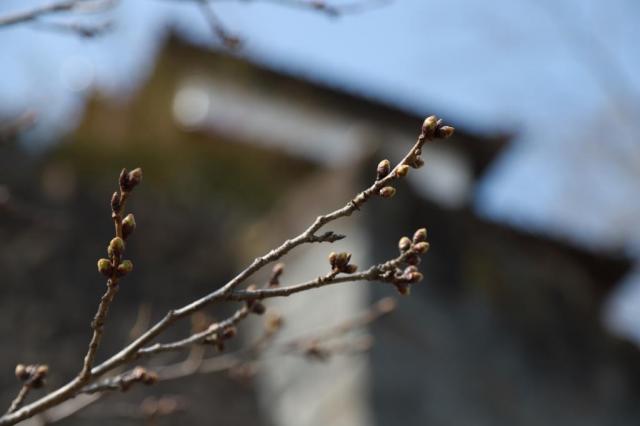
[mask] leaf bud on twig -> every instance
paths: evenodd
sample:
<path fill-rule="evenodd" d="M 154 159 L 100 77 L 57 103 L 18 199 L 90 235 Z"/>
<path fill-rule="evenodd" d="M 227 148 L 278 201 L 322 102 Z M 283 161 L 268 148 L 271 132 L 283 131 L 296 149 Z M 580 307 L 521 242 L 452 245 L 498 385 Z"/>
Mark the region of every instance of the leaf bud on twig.
<path fill-rule="evenodd" d="M 23 364 L 17 364 L 15 370 L 15 375 L 18 380 L 23 381 L 27 380 L 28 379 L 30 375 L 28 371 L 27 372 L 27 367 Z"/>
<path fill-rule="evenodd" d="M 377 167 L 377 171 L 376 180 L 378 180 L 382 179 L 387 176 L 390 172 L 391 168 L 391 164 L 389 160 L 387 159 L 383 159 L 385 160 L 380 161 Z"/>
<path fill-rule="evenodd" d="M 398 245 L 398 247 L 401 253 L 408 251 L 411 247 L 412 242 L 411 241 L 408 237 L 404 236 L 399 240 Z"/>
<path fill-rule="evenodd" d="M 436 129 L 438 121 L 437 117 L 435 115 L 431 115 L 424 120 L 422 127 L 422 134 L 426 137 L 432 137 Z"/>
<path fill-rule="evenodd" d="M 426 241 L 427 239 L 427 232 L 426 228 L 421 228 L 417 230 L 416 231 L 413 236 L 413 243 L 415 244 Z"/>
<path fill-rule="evenodd" d="M 126 276 L 128 274 L 133 271 L 133 264 L 131 260 L 123 260 L 117 267 L 117 275 L 120 277 Z"/>
<path fill-rule="evenodd" d="M 400 177 L 405 177 L 408 173 L 410 168 L 408 165 L 404 164 L 400 166 L 399 166 L 397 170 L 396 171 L 397 176 Z"/>
<path fill-rule="evenodd" d="M 451 137 L 454 133 L 455 132 L 455 128 L 451 126 L 440 126 L 436 131 L 435 136 L 442 139 L 446 139 Z"/>
<path fill-rule="evenodd" d="M 277 287 L 280 283 L 279 284 L 279 279 L 282 274 L 284 271 L 284 264 L 282 263 L 277 263 L 273 268 L 271 277 L 269 281 L 269 287 Z"/>
<path fill-rule="evenodd" d="M 103 275 L 107 277 L 111 276 L 113 271 L 111 261 L 108 259 L 102 258 L 98 260 L 97 265 L 98 271 Z"/>
<path fill-rule="evenodd" d="M 123 237 L 125 240 L 129 236 L 134 232 L 136 228 L 136 224 L 134 215 L 130 213 L 123 219 L 122 224 L 122 231 Z"/>
<path fill-rule="evenodd" d="M 119 256 L 124 252 L 125 246 L 123 239 L 119 237 L 114 237 L 110 242 L 109 246 L 108 247 L 108 252 L 109 256 Z"/>
<path fill-rule="evenodd" d="M 414 251 L 418 253 L 423 254 L 427 252 L 430 246 L 428 242 L 423 241 L 418 243 L 413 246 Z"/>
<path fill-rule="evenodd" d="M 126 168 L 121 171 L 119 182 L 120 187 L 123 192 L 130 192 L 141 182 L 142 178 L 142 168 L 137 168 L 129 172 L 128 172 Z"/>
<path fill-rule="evenodd" d="M 379 195 L 383 197 L 384 198 L 390 198 L 394 196 L 396 192 L 396 190 L 394 187 L 388 186 L 383 188 L 379 191 Z"/>
<path fill-rule="evenodd" d="M 111 206 L 112 212 L 116 213 L 120 210 L 121 206 L 120 197 L 118 193 L 119 192 L 114 192 L 111 198 Z"/>

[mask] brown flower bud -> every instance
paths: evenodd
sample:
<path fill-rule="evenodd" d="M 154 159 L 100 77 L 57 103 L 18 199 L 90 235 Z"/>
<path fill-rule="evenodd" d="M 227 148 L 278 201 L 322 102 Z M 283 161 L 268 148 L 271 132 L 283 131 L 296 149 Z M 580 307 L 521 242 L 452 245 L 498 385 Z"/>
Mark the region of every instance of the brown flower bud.
<path fill-rule="evenodd" d="M 383 188 L 379 191 L 379 195 L 383 197 L 384 198 L 390 198 L 394 196 L 396 192 L 396 190 L 394 187 L 388 186 Z"/>
<path fill-rule="evenodd" d="M 455 130 L 455 128 L 451 126 L 441 126 L 436 130 L 435 135 L 438 138 L 446 139 L 450 137 L 454 134 Z"/>
<path fill-rule="evenodd" d="M 376 180 L 378 180 L 382 179 L 387 176 L 390 172 L 391 168 L 391 165 L 388 159 L 381 160 L 377 167 L 377 176 Z"/>
<path fill-rule="evenodd" d="M 133 263 L 129 260 L 124 260 L 118 265 L 117 270 L 117 275 L 121 277 L 125 276 L 131 272 L 132 272 L 133 268 Z"/>
<path fill-rule="evenodd" d="M 135 168 L 135 169 L 128 173 L 128 180 L 131 187 L 132 188 L 138 185 L 142 180 L 143 175 L 142 170 L 141 168 Z"/>
<path fill-rule="evenodd" d="M 263 315 L 266 311 L 266 307 L 261 302 L 257 301 L 253 301 L 250 305 L 250 309 L 252 313 L 259 315 Z"/>
<path fill-rule="evenodd" d="M 408 265 L 404 270 L 404 274 L 407 275 L 411 274 L 411 273 L 419 271 L 417 267 L 413 265 Z"/>
<path fill-rule="evenodd" d="M 351 258 L 351 254 L 346 252 L 340 252 L 342 253 L 338 253 L 335 264 L 338 269 L 342 270 L 348 265 Z"/>
<path fill-rule="evenodd" d="M 335 252 L 331 252 L 328 257 L 328 259 L 333 270 L 336 266 L 337 256 L 337 253 Z"/>
<path fill-rule="evenodd" d="M 284 265 L 283 263 L 279 263 L 273 266 L 271 277 L 269 281 L 269 287 L 275 287 L 279 285 L 279 279 L 282 274 L 284 270 Z"/>
<path fill-rule="evenodd" d="M 426 241 L 427 239 L 427 232 L 426 228 L 420 228 L 414 233 L 413 238 L 413 243 L 415 244 Z"/>
<path fill-rule="evenodd" d="M 28 371 L 26 366 L 23 364 L 17 364 L 15 370 L 15 375 L 18 380 L 24 381 L 28 379 L 30 375 Z"/>
<path fill-rule="evenodd" d="M 396 171 L 397 176 L 401 177 L 405 177 L 408 173 L 410 168 L 408 165 L 404 164 L 404 165 L 399 166 L 397 170 Z"/>
<path fill-rule="evenodd" d="M 107 277 L 111 276 L 113 271 L 111 263 L 112 262 L 108 259 L 102 258 L 98 260 L 97 265 L 98 271 L 103 275 Z"/>
<path fill-rule="evenodd" d="M 129 236 L 134 232 L 136 228 L 136 224 L 134 215 L 130 213 L 123 219 L 122 224 L 122 231 L 123 237 L 125 240 Z"/>
<path fill-rule="evenodd" d="M 46 365 L 39 365 L 36 369 L 36 370 L 35 374 L 41 377 L 46 377 L 49 371 L 49 367 Z"/>
<path fill-rule="evenodd" d="M 414 251 L 418 253 L 423 254 L 427 252 L 430 246 L 428 242 L 423 241 L 418 243 L 413 246 Z"/>
<path fill-rule="evenodd" d="M 123 192 L 129 192 L 135 188 L 142 180 L 142 169 L 138 168 L 128 172 L 126 168 L 121 171 L 119 181 L 120 187 Z"/>
<path fill-rule="evenodd" d="M 412 243 L 410 239 L 408 237 L 404 236 L 399 240 L 398 245 L 398 247 L 401 253 L 403 253 L 410 249 Z"/>
<path fill-rule="evenodd" d="M 438 120 L 436 116 L 434 115 L 427 117 L 424 121 L 422 127 L 422 134 L 427 137 L 431 137 L 436 129 L 437 124 Z"/>
<path fill-rule="evenodd" d="M 120 198 L 118 192 L 114 192 L 111 198 L 111 208 L 114 213 L 119 211 L 121 207 Z"/>
<path fill-rule="evenodd" d="M 110 256 L 119 256 L 124 252 L 125 246 L 123 239 L 119 237 L 114 237 L 110 242 L 108 249 L 108 252 Z"/>
<path fill-rule="evenodd" d="M 409 282 L 412 283 L 417 283 L 423 280 L 423 274 L 420 272 L 418 271 L 410 273 L 407 277 Z"/>

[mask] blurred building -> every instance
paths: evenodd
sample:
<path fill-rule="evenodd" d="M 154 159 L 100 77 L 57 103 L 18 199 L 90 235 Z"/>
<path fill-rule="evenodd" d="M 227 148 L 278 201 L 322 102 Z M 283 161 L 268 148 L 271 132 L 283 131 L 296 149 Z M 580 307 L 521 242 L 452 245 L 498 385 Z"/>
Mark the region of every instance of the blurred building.
<path fill-rule="evenodd" d="M 64 289 L 44 296 L 34 287 L 24 287 L 21 301 L 50 310 L 51 299 L 84 307 L 57 319 L 55 310 L 36 354 L 26 352 L 37 334 L 27 334 L 7 363 L 29 361 L 57 339 L 69 342 L 64 356 L 53 357 L 72 375 L 74 355 L 84 343 L 86 322 L 92 312 L 98 286 L 75 293 L 72 286 L 95 274 L 92 266 L 111 230 L 105 202 L 120 164 L 143 165 L 146 183 L 131 203 L 141 226 L 130 255 L 136 260 L 136 272 L 119 296 L 124 299 L 105 343 L 106 349 L 119 347 L 142 302 L 152 303 L 156 316 L 211 289 L 246 262 L 304 228 L 318 214 L 335 209 L 372 180 L 378 159 L 398 159 L 412 145 L 423 117 L 349 93 L 231 56 L 206 50 L 169 37 L 148 82 L 124 101 L 93 98 L 78 129 L 44 160 L 28 165 L 35 174 L 25 180 L 18 153 L 3 157 L 13 173 L 7 182 L 18 204 L 29 205 L 54 229 L 25 224 L 26 215 L 3 209 L 3 233 L 7 242 L 0 263 L 10 270 L 6 292 L 24 282 L 48 281 L 48 288 Z M 423 265 L 426 278 L 401 305 L 396 315 L 371 327 L 376 344 L 369 354 L 336 358 L 325 364 L 313 364 L 294 356 L 267 362 L 257 381 L 257 395 L 227 381 L 200 380 L 194 388 L 187 381 L 168 388 L 191 398 L 196 409 L 165 421 L 210 424 L 208 410 L 227 413 L 218 424 L 339 425 L 441 425 L 548 424 L 569 425 L 634 424 L 640 410 L 634 402 L 640 389 L 640 356 L 634 347 L 608 335 L 598 317 L 603 299 L 628 271 L 630 262 L 614 253 L 595 252 L 479 218 L 470 207 L 479 180 L 509 141 L 505 136 L 472 135 L 461 130 L 452 140 L 425 146 L 426 167 L 409 175 L 393 202 L 376 199 L 360 213 L 329 228 L 350 237 L 334 246 L 316 246 L 288 255 L 285 282 L 305 280 L 326 272 L 326 254 L 332 250 L 349 250 L 361 267 L 396 256 L 398 238 L 426 225 L 433 246 Z M 394 292 L 390 286 L 357 284 L 323 289 L 268 303 L 289 318 L 284 338 L 350 317 L 373 299 Z M 24 313 L 4 305 L 12 323 L 25 320 Z M 26 270 L 15 256 L 16 246 L 29 253 Z M 12 384 L 3 381 L 4 395 L 11 395 Z M 13 334 L 7 325 L 2 335 L 6 342 Z M 34 186 L 41 189 L 40 195 L 28 192 Z M 19 230 L 30 227 L 31 239 Z"/>

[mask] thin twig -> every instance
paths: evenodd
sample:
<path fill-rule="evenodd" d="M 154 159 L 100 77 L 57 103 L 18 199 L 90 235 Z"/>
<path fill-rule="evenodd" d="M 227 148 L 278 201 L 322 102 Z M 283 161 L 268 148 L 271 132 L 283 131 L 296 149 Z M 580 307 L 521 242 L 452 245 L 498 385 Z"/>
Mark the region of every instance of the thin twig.
<path fill-rule="evenodd" d="M 372 185 L 357 195 L 344 206 L 330 213 L 319 216 L 305 231 L 262 256 L 257 258 L 246 268 L 220 288 L 182 307 L 168 312 L 163 318 L 130 344 L 102 363 L 90 369 L 94 359 L 97 345 L 90 345 L 81 374 L 65 385 L 34 402 L 14 412 L 0 417 L 0 425 L 11 425 L 45 410 L 74 396 L 91 380 L 135 359 L 142 348 L 179 319 L 186 317 L 215 302 L 234 298 L 249 301 L 267 297 L 282 296 L 326 284 L 368 279 L 392 279 L 383 275 L 377 265 L 360 274 L 350 274 L 342 277 L 320 278 L 310 282 L 288 287 L 239 292 L 235 289 L 264 266 L 281 258 L 293 249 L 305 243 L 336 241 L 336 234 L 330 232 L 320 235 L 316 234 L 324 225 L 343 217 L 349 216 L 375 195 L 392 196 L 395 191 L 389 184 L 405 175 L 409 167 L 419 167 L 423 163 L 420 157 L 422 147 L 429 139 L 450 137 L 454 129 L 448 126 L 442 126 L 441 121 L 433 116 L 426 119 L 417 141 L 401 161 L 383 176 L 379 176 Z M 91 343 L 99 343 L 102 332 L 102 327 L 96 327 Z M 116 235 L 122 236 L 122 226 L 118 224 L 114 214 L 114 220 L 116 227 Z M 102 310 L 98 309 L 97 319 Z"/>
<path fill-rule="evenodd" d="M 72 11 L 83 6 L 95 6 L 91 9 L 96 10 L 109 6 L 110 1 L 92 0 L 60 0 L 9 14 L 0 17 L 0 27 L 6 27 L 20 23 L 32 21 L 44 16 L 63 12 Z"/>
<path fill-rule="evenodd" d="M 21 405 L 25 398 L 26 398 L 32 387 L 29 385 L 25 383 L 26 384 L 23 384 L 19 392 L 15 398 L 12 402 L 7 412 L 7 413 L 11 413 L 17 410 Z"/>

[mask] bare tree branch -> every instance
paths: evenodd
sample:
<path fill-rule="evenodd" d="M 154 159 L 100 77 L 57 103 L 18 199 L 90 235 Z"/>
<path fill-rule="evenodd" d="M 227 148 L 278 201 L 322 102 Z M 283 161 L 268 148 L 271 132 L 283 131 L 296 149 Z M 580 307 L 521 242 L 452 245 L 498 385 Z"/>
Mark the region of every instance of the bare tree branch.
<path fill-rule="evenodd" d="M 410 168 L 420 168 L 424 163 L 421 157 L 422 147 L 427 141 L 452 136 L 454 128 L 443 125 L 434 115 L 425 119 L 417 141 L 400 162 L 393 169 L 387 159 L 378 164 L 376 180 L 373 184 L 358 194 L 343 207 L 317 218 L 306 230 L 262 256 L 257 258 L 246 268 L 220 288 L 180 308 L 169 311 L 162 319 L 117 353 L 98 365 L 93 367 L 96 354 L 102 335 L 107 312 L 117 288 L 118 278 L 131 270 L 133 265 L 122 260 L 121 255 L 124 250 L 124 240 L 135 227 L 132 215 L 122 219 L 122 211 L 129 192 L 141 180 L 141 171 L 137 169 L 131 172 L 124 170 L 120 177 L 120 194 L 115 193 L 112 199 L 112 213 L 116 235 L 109 247 L 109 259 L 101 259 L 98 264 L 100 272 L 108 277 L 107 290 L 101 301 L 92 326 L 94 331 L 80 374 L 70 382 L 36 401 L 0 418 L 0 425 L 12 425 L 74 397 L 91 381 L 108 372 L 137 358 L 145 346 L 175 322 L 190 315 L 215 302 L 226 300 L 242 300 L 246 302 L 246 307 L 237 311 L 229 321 L 239 321 L 250 311 L 260 314 L 264 309 L 258 300 L 270 297 L 284 296 L 308 289 L 336 283 L 363 280 L 379 280 L 392 283 L 400 293 L 407 294 L 411 284 L 419 281 L 422 277 L 415 266 L 420 261 L 417 256 L 428 249 L 425 230 L 417 231 L 412 241 L 405 237 L 400 240 L 399 247 L 402 254 L 396 259 L 373 267 L 359 274 L 355 274 L 356 266 L 349 263 L 351 255 L 346 253 L 331 253 L 330 260 L 332 270 L 328 275 L 306 283 L 279 288 L 237 290 L 247 279 L 266 265 L 278 260 L 295 248 L 308 243 L 331 242 L 342 237 L 330 232 L 318 235 L 318 231 L 328 223 L 351 214 L 359 209 L 373 196 L 392 197 L 396 190 L 391 184 L 406 175 Z M 210 329 L 168 346 L 151 346 L 150 352 L 174 346 L 186 347 L 211 335 Z M 401 262 L 409 265 L 403 271 L 399 267 Z"/>

